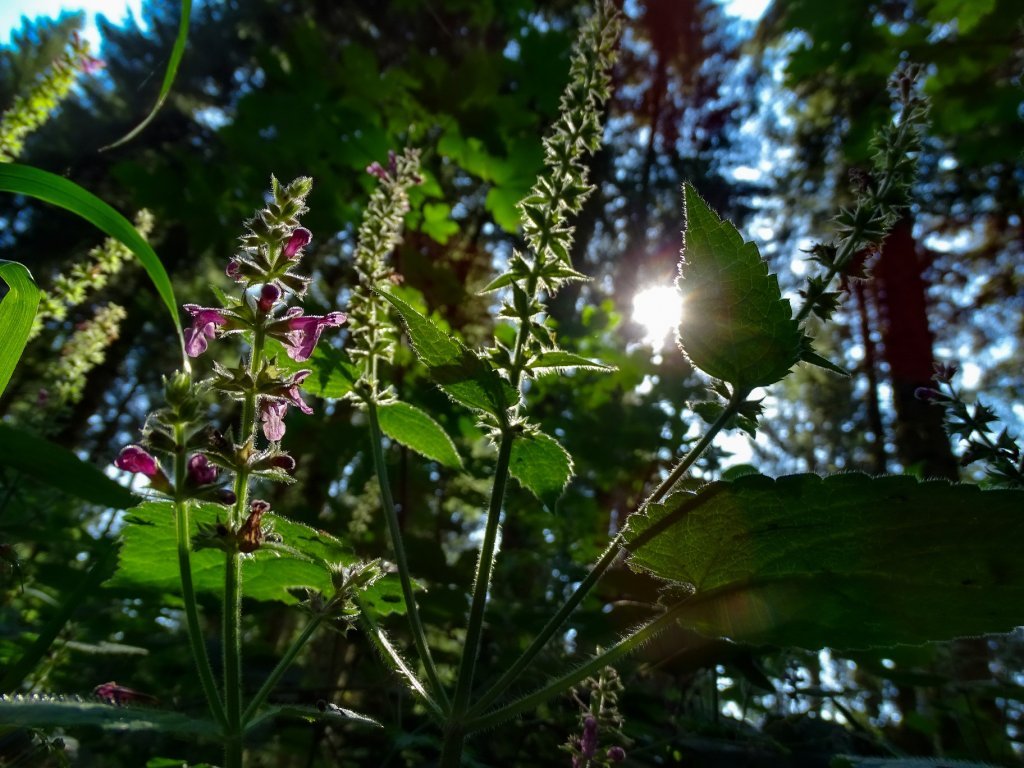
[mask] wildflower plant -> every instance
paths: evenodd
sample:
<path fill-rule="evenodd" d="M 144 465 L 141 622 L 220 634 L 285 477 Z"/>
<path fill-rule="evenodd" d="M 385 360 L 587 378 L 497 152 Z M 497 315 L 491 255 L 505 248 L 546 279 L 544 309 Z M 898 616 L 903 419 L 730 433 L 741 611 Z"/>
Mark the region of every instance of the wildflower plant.
<path fill-rule="evenodd" d="M 485 290 L 501 301 L 492 344 L 473 350 L 404 300 L 387 256 L 399 241 L 410 189 L 421 180 L 419 153 L 408 149 L 366 169 L 377 182 L 359 230 L 354 262 L 357 278 L 347 310 L 308 316 L 298 304 L 310 283 L 305 254 L 314 237 L 301 223 L 312 181 L 272 182 L 268 202 L 250 221 L 225 271 L 237 290 L 214 305 L 187 304 L 183 349 L 198 367 L 211 348 L 242 343 L 234 363 L 213 362 L 210 375 L 197 381 L 188 366 L 165 380 L 164 406 L 148 416 L 141 441 L 122 450 L 116 466 L 147 478 L 152 499 L 133 509 L 125 528 L 114 585 L 181 590 L 189 643 L 211 716 L 203 721 L 175 713 L 149 714 L 147 722 L 220 740 L 227 768 L 241 767 L 247 732 L 275 716 L 352 720 L 360 717 L 328 701 L 314 708 L 268 705 L 274 687 L 318 628 L 362 628 L 441 733 L 441 768 L 464 765 L 467 740 L 578 687 L 582 711 L 579 733 L 569 736 L 567 764 L 602 767 L 625 761 L 627 727 L 617 705 L 622 686 L 611 666 L 676 625 L 743 643 L 816 649 L 891 646 L 1008 630 L 1019 625 L 1024 565 L 998 542 L 1024 534 L 1020 493 L 896 477 L 798 475 L 776 479 L 758 475 L 701 483 L 681 481 L 722 430 L 755 430 L 763 412 L 756 391 L 776 383 L 802 362 L 844 373 L 813 349 L 809 320 L 827 321 L 843 298 L 835 280 L 862 278 L 857 255 L 876 247 L 906 205 L 926 111 L 913 70 L 899 72 L 893 82 L 898 118 L 878 133 L 874 176 L 860 180 L 856 205 L 836 220 L 836 239 L 811 250 L 822 271 L 810 277 L 795 311 L 754 245 L 712 210 L 692 185 L 684 185 L 685 239 L 677 286 L 687 305 L 678 333 L 679 349 L 706 378 L 712 400 L 693 409 L 710 423 L 662 478 L 515 661 L 497 675 L 479 670 L 490 587 L 498 564 L 501 519 L 523 512 L 505 498 L 511 477 L 550 510 L 571 481 L 574 461 L 561 444 L 530 418 L 529 381 L 577 369 L 609 371 L 611 366 L 562 350 L 547 318 L 547 300 L 569 282 L 585 279 L 572 265 L 573 220 L 591 191 L 585 159 L 598 148 L 619 20 L 612 0 L 600 0 L 579 34 L 559 117 L 544 141 L 544 170 L 520 205 L 526 242 Z M 387 378 L 394 360 L 399 321 L 421 367 L 454 404 L 470 412 L 494 449 L 487 505 L 458 663 L 448 668 L 436 662 L 418 600 L 385 461 L 385 436 L 455 470 L 463 465 L 453 442 L 431 415 L 401 400 Z M 359 562 L 338 538 L 279 516 L 256 484 L 290 481 L 296 465 L 285 444 L 288 413 L 313 411 L 303 394 L 325 378 L 365 419 L 377 485 L 368 500 L 385 519 L 411 641 L 408 651 L 383 630 L 373 594 L 393 567 L 382 559 Z M 606 573 L 621 562 L 662 582 L 663 598 L 637 627 L 587 660 L 518 695 L 508 695 Z M 242 596 L 294 604 L 309 617 L 254 695 L 242 688 Z M 221 597 L 222 679 L 215 676 L 201 628 L 197 591 Z M 73 708 L 80 722 L 105 723 L 110 706 L 93 702 Z M 231 427 L 210 423 L 210 398 L 239 416 Z M 958 428 L 985 437 L 986 414 L 976 410 Z M 348 332 L 347 353 L 322 340 L 343 324 Z M 32 719 L 32 707 L 0 700 L 0 712 Z"/>
<path fill-rule="evenodd" d="M 0 117 L 0 162 L 11 162 L 21 154 L 26 138 L 48 120 L 52 113 L 67 96 L 73 87 L 79 73 L 91 74 L 103 67 L 103 62 L 89 54 L 89 44 L 76 33 L 72 36 L 69 49 L 53 63 L 49 69 L 26 92 L 17 96 L 14 102 Z"/>

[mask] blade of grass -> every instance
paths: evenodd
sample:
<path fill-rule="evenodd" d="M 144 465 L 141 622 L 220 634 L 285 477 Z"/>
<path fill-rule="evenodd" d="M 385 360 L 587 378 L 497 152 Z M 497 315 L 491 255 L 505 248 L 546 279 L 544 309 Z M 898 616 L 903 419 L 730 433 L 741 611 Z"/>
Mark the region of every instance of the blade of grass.
<path fill-rule="evenodd" d="M 122 145 L 133 139 L 143 131 L 154 118 L 166 101 L 177 74 L 187 40 L 192 4 L 191 0 L 183 0 L 182 5 L 178 33 L 170 57 L 161 88 L 156 102 L 145 118 L 133 129 L 121 138 L 108 145 L 101 147 L 100 151 L 106 151 Z"/>
<path fill-rule="evenodd" d="M 170 314 L 179 338 L 183 359 L 188 364 L 184 352 L 184 343 L 177 305 L 170 279 L 158 256 L 146 240 L 140 235 L 131 222 L 102 200 L 70 180 L 37 168 L 12 163 L 0 164 L 0 191 L 29 196 L 63 208 L 90 222 L 106 234 L 120 241 L 135 253 L 154 285 Z"/>
<path fill-rule="evenodd" d="M 0 337 L 0 395 L 4 392 L 28 340 L 40 299 L 39 291 L 28 269 L 20 263 L 8 261 L 0 261 L 0 278 L 10 289 L 0 302 L 0 328 L 4 329 Z"/>

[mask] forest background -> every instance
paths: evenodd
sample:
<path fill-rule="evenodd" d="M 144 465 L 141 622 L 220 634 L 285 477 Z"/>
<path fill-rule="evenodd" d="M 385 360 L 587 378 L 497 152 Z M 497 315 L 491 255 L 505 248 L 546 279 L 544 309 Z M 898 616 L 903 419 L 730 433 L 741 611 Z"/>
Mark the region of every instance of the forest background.
<path fill-rule="evenodd" d="M 546 432 L 558 436 L 576 461 L 575 480 L 551 510 L 525 500 L 502 529 L 504 575 L 493 587 L 484 652 L 499 670 L 545 618 L 704 422 L 687 404 L 704 399 L 704 383 L 676 349 L 633 320 L 633 297 L 651 286 L 671 287 L 681 243 L 680 185 L 686 180 L 756 242 L 794 299 L 811 243 L 827 237 L 829 216 L 849 201 L 849 179 L 868 166 L 870 133 L 891 114 L 885 79 L 905 59 L 924 64 L 932 118 L 911 210 L 869 262 L 872 279 L 847 285 L 838 322 L 819 338 L 819 348 L 854 374 L 845 380 L 808 367 L 768 391 L 757 439 L 720 442 L 693 470 L 702 479 L 747 462 L 765 473 L 860 471 L 986 481 L 943 427 L 941 410 L 913 395 L 931 382 L 934 361 L 959 364 L 967 397 L 980 393 L 1012 432 L 1021 433 L 1024 312 L 1021 206 L 1024 33 L 1019 5 L 1011 0 L 773 3 L 756 24 L 727 16 L 719 5 L 687 0 L 629 1 L 602 149 L 589 164 L 597 190 L 577 221 L 573 265 L 593 281 L 561 291 L 550 311 L 562 346 L 618 366 L 616 373 L 534 381 L 529 399 Z M 182 297 L 205 304 L 271 174 L 315 178 L 305 225 L 314 233 L 312 309 L 344 307 L 351 288 L 355 230 L 374 180 L 364 170 L 406 144 L 424 149 L 424 183 L 413 190 L 405 240 L 394 256 L 402 296 L 476 347 L 491 334 L 486 285 L 517 239 L 520 201 L 541 167 L 540 136 L 556 116 L 582 3 L 569 1 L 203 2 L 194 9 L 188 47 L 170 97 L 141 135 L 107 152 L 152 106 L 178 27 L 179 4 L 160 0 L 144 4 L 144 27 L 101 25 L 103 70 L 85 76 L 49 122 L 29 137 L 19 161 L 68 176 L 127 215 L 150 211 L 152 240 Z M 784 652 L 680 635 L 651 644 L 620 667 L 631 765 L 825 765 L 839 753 L 937 755 L 1013 764 L 1018 760 L 1021 638 L 856 654 Z M 194 681 L 182 674 L 180 605 L 173 594 L 145 596 L 99 585 L 110 573 L 90 568 L 118 536 L 122 513 L 79 502 L 11 469 L 0 467 L 0 542 L 5 552 L 0 651 L 4 690 L 80 693 L 112 679 L 188 711 L 201 701 Z M 139 430 L 177 353 L 143 271 L 128 263 L 108 281 L 44 323 L 0 404 L 5 421 L 43 436 L 104 467 Z M 428 409 L 455 439 L 468 471 L 457 473 L 392 444 L 389 459 L 413 573 L 428 588 L 423 611 L 435 646 L 455 660 L 480 521 L 489 485 L 487 443 L 471 419 L 431 388 L 404 348 L 396 366 L 401 399 Z M 248 755 L 251 765 L 423 765 L 437 748 L 421 714 L 357 631 L 345 637 L 325 632 L 286 679 L 278 698 L 294 702 L 336 701 L 380 719 L 385 728 L 275 728 Z M 315 416 L 287 423 L 299 481 L 270 500 L 298 519 L 340 535 L 365 557 L 388 550 L 360 415 L 343 402 L 327 402 Z M 32 200 L 0 197 L 0 257 L 28 264 L 44 289 L 101 240 L 87 224 Z M 622 568 L 585 602 L 547 662 L 582 658 L 636 622 L 636 607 L 658 601 L 654 585 Z M 568 697 L 471 745 L 483 765 L 570 764 L 559 748 L 578 727 L 579 707 Z M 7 107 L 64 49 L 81 18 L 30 21 L 0 53 L 0 107 Z M 205 760 L 203 748 L 130 736 L 117 738 L 74 732 L 76 765 L 139 765 L 140 755 Z M 249 613 L 247 668 L 258 681 L 295 629 L 294 618 L 272 603 Z M 15 664 L 88 572 L 80 606 L 32 670 Z M 0 745 L 26 765 L 44 765 L 47 737 L 15 733 Z"/>

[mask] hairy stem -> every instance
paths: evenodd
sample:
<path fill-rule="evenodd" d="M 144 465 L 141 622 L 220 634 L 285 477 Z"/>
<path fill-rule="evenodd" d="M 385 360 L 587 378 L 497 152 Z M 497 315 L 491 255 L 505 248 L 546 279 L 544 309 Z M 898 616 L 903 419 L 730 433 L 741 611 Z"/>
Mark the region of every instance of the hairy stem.
<path fill-rule="evenodd" d="M 479 713 L 496 700 L 509 686 L 515 682 L 558 631 L 579 604 L 593 588 L 617 558 L 624 545 L 624 538 L 621 531 L 611 542 L 594 566 L 561 607 L 546 624 L 524 652 L 501 676 L 472 708 L 472 714 Z M 736 391 L 723 412 L 710 427 L 698 443 L 692 447 L 668 477 L 658 487 L 641 506 L 641 510 L 650 504 L 660 502 L 683 474 L 689 469 L 738 410 L 749 392 Z"/>
<path fill-rule="evenodd" d="M 487 597 L 496 555 L 496 545 L 514 438 L 511 432 L 505 430 L 500 443 L 484 537 L 479 556 L 470 613 L 449 724 L 445 737 L 441 761 L 442 766 L 455 766 L 459 764 L 465 733 L 461 722 L 468 709 L 478 655 L 480 648 Z"/>
<path fill-rule="evenodd" d="M 176 451 L 175 456 L 175 500 L 174 504 L 179 572 L 185 609 L 186 624 L 192 655 L 198 671 L 201 685 L 214 719 L 223 727 L 227 726 L 225 709 L 215 681 L 202 633 L 192 576 L 190 559 L 191 549 L 189 512 L 188 501 L 184 496 L 186 476 L 185 428 L 179 424 L 174 427 Z"/>
<path fill-rule="evenodd" d="M 391 492 L 382 446 L 382 436 L 375 403 L 370 399 L 366 404 L 370 425 L 372 454 L 375 471 L 377 475 L 383 508 L 393 548 L 410 625 L 416 649 L 426 671 L 430 688 L 434 695 L 441 698 L 447 710 L 447 696 L 440 680 L 428 643 L 416 601 L 398 518 Z"/>
<path fill-rule="evenodd" d="M 612 664 L 673 624 L 688 604 L 684 602 L 674 606 L 633 633 L 620 640 L 617 644 L 599 654 L 588 662 L 549 684 L 497 710 L 469 719 L 463 726 L 466 733 L 494 727 L 511 718 L 534 709 L 541 704 Z"/>
<path fill-rule="evenodd" d="M 224 743 L 226 768 L 240 768 L 242 764 L 242 730 L 241 707 L 242 701 L 241 678 L 241 639 L 240 635 L 241 611 L 241 564 L 238 552 L 233 550 L 226 555 L 225 586 L 223 612 L 224 671 L 225 705 L 227 724 Z"/>
<path fill-rule="evenodd" d="M 446 717 L 446 713 L 442 708 L 433 698 L 391 643 L 388 637 L 377 624 L 370 613 L 366 611 L 364 606 L 356 599 L 356 603 L 360 611 L 360 617 L 374 643 L 385 660 L 390 661 L 394 667 L 406 680 L 412 689 L 418 693 L 431 711 L 434 716 L 441 720 Z"/>

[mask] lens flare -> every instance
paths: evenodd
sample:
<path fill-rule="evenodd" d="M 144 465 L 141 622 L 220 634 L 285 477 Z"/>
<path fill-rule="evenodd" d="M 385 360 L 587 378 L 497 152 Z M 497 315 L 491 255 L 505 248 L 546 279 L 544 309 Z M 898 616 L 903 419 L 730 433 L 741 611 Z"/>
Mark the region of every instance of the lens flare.
<path fill-rule="evenodd" d="M 681 296 L 673 286 L 653 286 L 640 291 L 634 296 L 632 319 L 646 330 L 643 342 L 656 351 L 663 349 L 681 320 L 682 314 Z"/>

